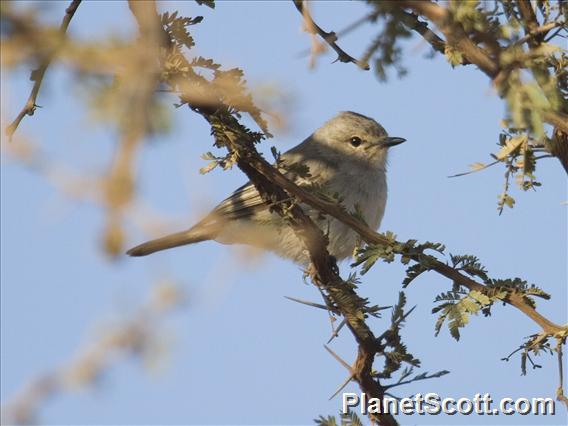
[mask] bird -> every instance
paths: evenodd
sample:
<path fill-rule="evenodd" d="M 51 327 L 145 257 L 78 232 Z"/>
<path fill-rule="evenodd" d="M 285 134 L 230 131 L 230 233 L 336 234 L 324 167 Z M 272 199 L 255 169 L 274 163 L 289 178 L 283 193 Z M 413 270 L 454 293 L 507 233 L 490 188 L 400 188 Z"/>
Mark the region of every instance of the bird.
<path fill-rule="evenodd" d="M 383 127 L 374 119 L 352 111 L 342 111 L 326 122 L 302 142 L 280 156 L 277 166 L 288 178 L 301 187 L 336 198 L 347 211 L 355 213 L 372 229 L 378 229 L 384 214 L 387 198 L 387 181 L 386 174 L 388 149 L 405 142 L 405 138 L 389 136 Z M 270 208 L 270 204 L 263 199 L 253 184 L 248 182 L 233 192 L 200 221 L 189 229 L 143 243 L 127 251 L 130 256 L 144 256 L 163 250 L 209 240 L 213 240 L 223 244 L 245 244 L 265 250 L 304 266 L 309 265 L 309 256 L 303 243 L 283 217 Z M 360 243 L 358 236 L 351 228 L 334 218 L 326 216 L 310 206 L 300 202 L 301 207 L 328 237 L 328 252 L 338 261 L 351 257 L 355 249 Z"/>

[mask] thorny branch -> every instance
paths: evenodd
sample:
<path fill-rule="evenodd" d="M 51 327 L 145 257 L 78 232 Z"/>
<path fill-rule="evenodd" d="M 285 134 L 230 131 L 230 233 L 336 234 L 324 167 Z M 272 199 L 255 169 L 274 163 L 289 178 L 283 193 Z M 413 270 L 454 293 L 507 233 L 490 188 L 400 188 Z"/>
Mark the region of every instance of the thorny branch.
<path fill-rule="evenodd" d="M 73 0 L 66 9 L 59 31 L 60 38 L 59 42 L 53 50 L 48 54 L 46 56 L 38 68 L 32 71 L 30 78 L 34 83 L 30 94 L 23 108 L 14 120 L 6 129 L 6 134 L 10 140 L 23 118 L 27 115 L 33 115 L 38 106 L 36 103 L 39 92 L 45 73 L 52 61 L 58 49 L 62 44 L 69 25 L 82 0 Z"/>
<path fill-rule="evenodd" d="M 303 17 L 306 22 L 306 30 L 312 33 L 318 35 L 337 53 L 339 61 L 345 63 L 353 63 L 362 69 L 366 70 L 370 70 L 369 64 L 358 60 L 347 53 L 336 44 L 338 38 L 335 32 L 327 32 L 315 23 L 308 10 L 304 4 L 304 0 L 294 0 L 294 5 Z"/>
<path fill-rule="evenodd" d="M 273 183 L 281 187 L 301 201 L 335 218 L 350 227 L 360 235 L 364 241 L 370 244 L 391 244 L 385 237 L 369 228 L 356 218 L 347 213 L 340 205 L 324 200 L 293 183 L 267 163 L 254 160 L 253 166 Z M 534 321 L 546 332 L 552 335 L 563 332 L 567 327 L 555 324 L 541 315 L 533 308 L 525 303 L 522 297 L 513 294 L 506 302 L 518 309 Z M 428 264 L 431 269 L 451 280 L 471 290 L 475 290 L 483 293 L 485 289 L 484 285 L 466 276 L 450 266 L 435 259 L 429 259 Z M 422 262 L 421 256 L 414 256 L 413 261 Z"/>

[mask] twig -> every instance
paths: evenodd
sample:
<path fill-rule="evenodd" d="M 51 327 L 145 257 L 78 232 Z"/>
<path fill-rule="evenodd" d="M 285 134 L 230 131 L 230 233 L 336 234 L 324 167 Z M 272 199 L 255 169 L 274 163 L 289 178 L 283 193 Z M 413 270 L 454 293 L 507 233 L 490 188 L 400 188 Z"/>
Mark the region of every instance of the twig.
<path fill-rule="evenodd" d="M 391 389 L 395 387 L 412 383 L 418 381 L 427 380 L 435 378 L 438 378 L 442 376 L 450 373 L 450 372 L 446 370 L 442 370 L 442 371 L 435 373 L 431 375 L 426 374 L 417 376 L 411 379 L 407 380 L 401 380 L 395 383 L 388 385 L 384 386 L 388 389 Z"/>
<path fill-rule="evenodd" d="M 436 34 L 430 29 L 428 27 L 427 23 L 419 20 L 417 15 L 410 12 L 402 11 L 404 18 L 403 22 L 407 27 L 416 32 L 420 34 L 424 39 L 427 42 L 431 45 L 434 50 L 440 53 L 445 54 L 445 49 L 446 45 L 445 41 Z"/>
<path fill-rule="evenodd" d="M 459 173 L 454 175 L 448 176 L 450 178 L 465 176 L 471 174 L 484 170 L 500 162 L 501 162 L 501 160 L 498 160 L 494 161 L 477 169 L 466 172 Z"/>
<path fill-rule="evenodd" d="M 538 27 L 532 30 L 527 34 L 518 40 L 513 44 L 520 45 L 538 36 L 545 36 L 551 30 L 560 26 L 559 30 L 561 31 L 566 22 L 561 22 L 553 21 Z"/>
<path fill-rule="evenodd" d="M 377 11 L 365 15 L 335 33 L 338 39 L 339 38 L 358 28 L 358 27 L 367 22 L 370 22 L 376 19 L 380 13 Z M 311 49 L 306 49 L 300 53 L 299 56 L 304 56 L 310 53 Z"/>
<path fill-rule="evenodd" d="M 306 28 L 310 33 L 319 35 L 337 54 L 338 56 L 337 60 L 344 63 L 353 63 L 365 70 L 370 70 L 369 64 L 358 60 L 348 54 L 336 44 L 337 38 L 338 38 L 336 33 L 332 31 L 328 33 L 316 24 L 308 10 L 304 6 L 304 0 L 293 0 L 295 6 L 307 23 Z"/>
<path fill-rule="evenodd" d="M 34 83 L 31 92 L 25 105 L 18 115 L 6 129 L 6 134 L 10 141 L 11 140 L 21 121 L 27 115 L 32 116 L 38 106 L 36 103 L 38 95 L 45 73 L 62 43 L 70 22 L 81 2 L 81 0 L 72 0 L 70 4 L 66 9 L 59 31 L 60 40 L 49 54 L 44 59 L 38 68 L 31 72 L 30 78 Z"/>
<path fill-rule="evenodd" d="M 304 212 L 299 203 L 291 201 L 278 206 L 275 211 L 285 217 L 292 229 L 305 246 L 314 270 L 312 279 L 319 288 L 325 289 L 329 297 L 342 315 L 358 344 L 358 355 L 351 369 L 362 391 L 370 397 L 384 399 L 386 389 L 373 374 L 373 364 L 376 355 L 385 350 L 360 314 L 365 301 L 359 297 L 355 291 L 342 280 L 327 249 L 327 239 L 320 229 Z M 340 205 L 321 199 L 317 195 L 299 187 L 289 180 L 259 155 L 254 145 L 254 140 L 231 113 L 225 108 L 220 99 L 215 108 L 210 105 L 192 104 L 189 98 L 184 100 L 193 110 L 203 116 L 215 130 L 216 144 L 225 147 L 236 156 L 238 167 L 246 174 L 265 201 L 279 201 L 288 199 L 292 196 L 324 213 L 334 217 L 353 229 L 369 244 L 392 244 L 390 240 L 375 232 L 343 210 Z M 433 258 L 429 258 L 428 268 L 471 290 L 484 291 L 486 287 L 449 266 Z M 535 321 L 548 333 L 562 332 L 564 329 L 543 317 L 530 306 L 526 304 L 522 296 L 510 293 L 506 301 L 520 310 Z M 370 415 L 372 421 L 385 425 L 396 424 L 396 420 L 389 414 Z M 422 255 L 411 256 L 415 262 L 423 262 Z M 302 11 L 302 2 L 294 1 L 298 10 Z"/>

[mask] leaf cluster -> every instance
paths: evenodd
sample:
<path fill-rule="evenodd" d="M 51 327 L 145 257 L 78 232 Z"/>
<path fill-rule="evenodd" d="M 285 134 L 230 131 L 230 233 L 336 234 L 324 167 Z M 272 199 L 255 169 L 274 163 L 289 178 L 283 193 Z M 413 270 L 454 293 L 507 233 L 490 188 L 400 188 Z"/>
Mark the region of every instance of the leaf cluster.
<path fill-rule="evenodd" d="M 394 233 L 388 231 L 381 235 L 386 239 L 386 244 L 369 244 L 357 250 L 354 263 L 350 264 L 353 268 L 362 265 L 361 274 L 365 274 L 377 261 L 381 260 L 387 263 L 395 261 L 396 255 L 400 255 L 401 264 L 408 264 L 413 257 L 420 258 L 420 262 L 421 268 L 413 267 L 409 267 L 407 271 L 407 276 L 404 282 L 405 287 L 415 278 L 423 272 L 429 270 L 428 261 L 430 256 L 424 253 L 427 249 L 443 254 L 445 248 L 444 244 L 429 242 L 418 244 L 417 240 L 411 239 L 404 242 L 398 242 Z"/>
<path fill-rule="evenodd" d="M 491 316 L 491 308 L 495 302 L 504 302 L 513 294 L 520 295 L 528 306 L 535 308 L 536 304 L 533 297 L 539 297 L 547 300 L 551 296 L 535 285 L 529 285 L 526 281 L 519 278 L 507 279 L 493 279 L 488 276 L 485 268 L 474 255 L 449 255 L 454 269 L 464 272 L 469 275 L 481 279 L 485 285 L 483 293 L 475 290 L 468 291 L 463 287 L 455 283 L 452 290 L 442 293 L 435 298 L 434 302 L 440 304 L 432 309 L 432 313 L 440 313 L 435 325 L 436 335 L 438 335 L 444 322 L 447 322 L 450 333 L 457 341 L 460 337 L 460 328 L 467 326 L 471 315 L 477 315 L 480 311 L 485 316 Z"/>
<path fill-rule="evenodd" d="M 375 375 L 380 378 L 390 378 L 392 374 L 401 368 L 403 363 L 408 364 L 413 367 L 420 367 L 420 360 L 416 358 L 408 351 L 406 346 L 403 342 L 400 334 L 401 330 L 409 315 L 411 314 L 415 307 L 405 311 L 407 300 L 404 292 L 399 292 L 398 302 L 393 308 L 390 327 L 378 339 L 384 348 L 380 355 L 385 357 L 385 362 L 382 371 Z"/>

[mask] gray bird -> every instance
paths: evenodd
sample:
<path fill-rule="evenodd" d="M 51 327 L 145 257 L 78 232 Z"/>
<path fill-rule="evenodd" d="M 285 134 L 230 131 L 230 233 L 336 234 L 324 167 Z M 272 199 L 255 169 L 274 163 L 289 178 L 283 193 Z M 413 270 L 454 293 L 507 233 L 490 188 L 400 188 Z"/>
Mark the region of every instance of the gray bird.
<path fill-rule="evenodd" d="M 300 144 L 280 156 L 279 169 L 299 186 L 337 197 L 348 212 L 358 212 L 369 227 L 377 230 L 383 217 L 387 197 L 386 164 L 388 149 L 405 141 L 399 137 L 389 137 L 383 127 L 371 118 L 352 112 L 341 112 L 318 129 Z M 146 242 L 131 249 L 126 253 L 132 256 L 143 256 L 162 250 L 212 239 L 224 244 L 246 244 L 273 252 L 302 265 L 309 264 L 305 247 L 280 215 L 269 210 L 269 206 L 261 197 L 253 185 L 249 182 L 238 189 L 216 207 L 203 219 L 190 229 Z M 307 205 L 301 204 L 302 208 L 318 225 L 329 238 L 328 252 L 338 260 L 350 257 L 359 242 L 357 235 L 352 229 L 335 219 L 324 215 Z"/>

